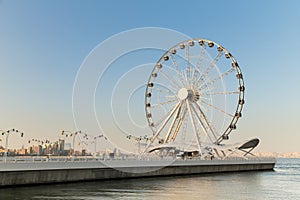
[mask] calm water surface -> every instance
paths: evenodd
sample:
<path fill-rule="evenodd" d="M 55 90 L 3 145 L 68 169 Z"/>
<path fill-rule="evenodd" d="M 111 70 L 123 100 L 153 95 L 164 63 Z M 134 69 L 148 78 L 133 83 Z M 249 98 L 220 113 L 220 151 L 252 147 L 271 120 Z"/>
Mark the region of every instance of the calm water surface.
<path fill-rule="evenodd" d="M 239 173 L 217 174 L 202 175 L 196 176 L 153 178 L 119 180 L 90 182 L 86 183 L 64 184 L 11 188 L 0 189 L 0 200 L 15 199 L 80 199 L 84 200 L 105 199 L 170 199 L 174 200 L 185 199 L 226 199 L 265 200 L 276 199 L 295 200 L 300 199 L 300 159 L 278 159 L 276 164 L 275 171 L 265 172 L 249 172 Z"/>

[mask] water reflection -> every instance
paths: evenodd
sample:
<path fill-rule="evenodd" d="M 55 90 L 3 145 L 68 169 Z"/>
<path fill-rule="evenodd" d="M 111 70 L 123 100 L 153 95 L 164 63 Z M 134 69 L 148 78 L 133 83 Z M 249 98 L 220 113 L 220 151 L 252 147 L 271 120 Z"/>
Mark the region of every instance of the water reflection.
<path fill-rule="evenodd" d="M 233 190 L 237 191 L 239 194 L 246 195 L 255 192 L 260 186 L 261 173 L 250 173 L 222 174 L 176 177 L 161 177 L 138 179 L 130 179 L 90 182 L 66 184 L 48 185 L 1 189 L 0 199 L 133 199 L 174 199 L 224 199 L 231 198 Z"/>

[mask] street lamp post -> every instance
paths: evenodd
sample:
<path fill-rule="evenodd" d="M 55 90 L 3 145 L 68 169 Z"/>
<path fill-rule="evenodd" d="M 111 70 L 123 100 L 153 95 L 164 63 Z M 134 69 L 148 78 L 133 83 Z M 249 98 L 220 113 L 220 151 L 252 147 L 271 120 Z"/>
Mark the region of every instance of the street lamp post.
<path fill-rule="evenodd" d="M 8 130 L 4 132 L 1 132 L 3 133 L 1 134 L 6 136 L 5 148 L 4 159 L 5 163 L 7 159 L 8 149 L 8 143 L 9 135 L 12 133 L 20 133 L 20 136 L 23 137 L 24 135 L 24 133 L 23 132 L 19 132 L 19 131 L 15 129 L 12 129 Z"/>
<path fill-rule="evenodd" d="M 76 135 L 80 134 L 82 132 L 80 130 L 73 133 L 72 132 L 63 130 L 61 134 L 62 135 L 66 134 L 64 133 L 70 133 L 65 135 L 67 138 L 68 136 L 73 137 L 72 144 L 73 152 L 72 153 L 72 157 L 76 156 L 75 155 L 75 139 Z"/>
<path fill-rule="evenodd" d="M 83 154 L 83 150 L 87 151 L 86 150 L 86 148 L 84 150 L 84 145 L 85 147 L 88 145 L 87 142 L 83 141 L 81 141 L 80 140 L 79 145 L 81 148 L 81 156 L 85 156 Z"/>
<path fill-rule="evenodd" d="M 96 150 L 97 146 L 97 141 L 98 137 L 99 139 L 103 137 L 106 141 L 107 139 L 102 133 L 101 135 L 95 136 L 94 139 L 94 153 L 95 155 L 93 156 L 96 156 L 97 148 Z"/>
<path fill-rule="evenodd" d="M 42 148 L 42 152 L 43 150 L 43 146 L 41 146 L 45 144 L 46 148 L 46 152 L 48 149 L 47 150 L 49 143 L 50 145 L 50 140 L 42 140 L 33 138 L 30 140 L 28 140 L 28 144 L 33 143 L 34 142 L 38 144 L 38 149 L 40 145 Z M 40 152 L 38 150 L 37 155 L 40 156 Z M 43 153 L 42 154 L 43 156 Z"/>
<path fill-rule="evenodd" d="M 131 135 L 127 135 L 126 138 L 130 139 L 128 140 L 134 139 L 138 144 L 138 152 L 140 155 L 141 151 L 141 141 L 144 140 L 147 142 L 150 140 L 151 140 L 147 135 L 138 137 Z"/>

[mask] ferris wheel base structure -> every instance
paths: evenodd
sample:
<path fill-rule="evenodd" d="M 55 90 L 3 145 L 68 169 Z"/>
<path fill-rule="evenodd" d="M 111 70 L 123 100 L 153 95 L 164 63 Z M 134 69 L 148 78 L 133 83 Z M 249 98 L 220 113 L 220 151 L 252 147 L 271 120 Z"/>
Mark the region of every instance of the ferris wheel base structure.
<path fill-rule="evenodd" d="M 0 163 L 0 187 L 12 187 L 26 185 L 34 185 L 60 183 L 65 183 L 91 181 L 119 179 L 138 178 L 172 176 L 180 176 L 219 173 L 230 173 L 253 171 L 269 171 L 273 170 L 276 160 L 273 158 L 261 158 L 257 157 L 246 160 L 234 159 L 234 158 L 223 160 L 199 160 L 195 159 L 185 160 L 180 159 L 172 161 L 171 165 L 168 160 L 115 160 L 98 161 L 100 160 L 81 161 L 53 162 L 48 161 L 32 162 L 12 162 Z"/>

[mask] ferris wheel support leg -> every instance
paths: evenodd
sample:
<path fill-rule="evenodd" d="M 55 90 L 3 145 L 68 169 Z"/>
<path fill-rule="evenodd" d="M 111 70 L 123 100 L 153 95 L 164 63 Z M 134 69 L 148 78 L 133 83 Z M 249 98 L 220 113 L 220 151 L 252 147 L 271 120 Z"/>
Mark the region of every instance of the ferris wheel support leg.
<path fill-rule="evenodd" d="M 208 133 L 208 132 L 205 127 L 198 114 L 194 108 L 193 106 L 190 106 L 194 112 L 198 121 L 200 124 L 202 129 L 205 134 L 209 139 L 211 142 L 212 144 L 213 142 L 209 134 Z M 209 125 L 208 126 L 209 128 Z"/>
<path fill-rule="evenodd" d="M 195 125 L 191 110 L 189 101 L 188 99 L 184 100 L 186 101 L 187 108 L 189 113 L 190 118 L 193 128 L 194 132 L 196 136 L 199 149 L 199 153 L 202 159 L 202 153 L 201 149 L 200 140 L 199 136 L 197 132 L 196 125 Z"/>
<path fill-rule="evenodd" d="M 181 118 L 180 118 L 175 130 L 172 137 L 171 138 L 170 142 L 173 142 L 175 139 L 177 135 L 177 133 L 178 133 L 184 118 L 185 118 L 187 110 L 187 108 L 185 107 L 182 115 Z"/>
<path fill-rule="evenodd" d="M 196 102 L 195 104 L 197 108 L 198 108 L 200 112 L 202 117 L 212 133 L 216 141 L 217 139 L 217 138 L 213 130 L 206 117 L 204 113 L 198 103 Z"/>
<path fill-rule="evenodd" d="M 178 118 L 181 108 L 181 102 L 180 105 L 177 110 L 173 120 L 170 127 L 169 128 L 168 132 L 165 138 L 164 143 L 168 142 L 169 138 L 174 126 L 176 121 Z"/>
<path fill-rule="evenodd" d="M 143 154 L 147 152 L 147 151 L 150 146 L 160 133 L 166 125 L 177 109 L 180 107 L 181 103 L 180 101 L 173 109 L 165 120 L 161 127 L 159 129 L 150 141 L 150 142 L 145 149 L 143 153 Z"/>

